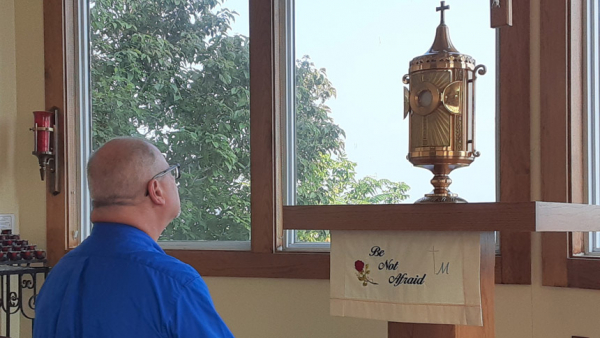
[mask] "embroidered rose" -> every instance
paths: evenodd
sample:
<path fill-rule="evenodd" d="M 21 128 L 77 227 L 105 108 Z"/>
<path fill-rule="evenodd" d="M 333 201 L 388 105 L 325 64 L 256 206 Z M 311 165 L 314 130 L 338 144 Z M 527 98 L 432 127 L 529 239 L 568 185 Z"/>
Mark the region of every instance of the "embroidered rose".
<path fill-rule="evenodd" d="M 356 262 L 355 260 L 355 269 L 360 273 L 362 273 L 365 265 L 361 260 L 357 260 Z"/>
<path fill-rule="evenodd" d="M 378 285 L 378 283 L 374 282 L 368 275 L 370 274 L 369 265 L 360 260 L 356 260 L 354 266 L 354 267 L 357 272 L 356 274 L 359 281 L 361 281 L 363 286 L 367 286 L 369 284 L 368 283 L 376 285 Z"/>

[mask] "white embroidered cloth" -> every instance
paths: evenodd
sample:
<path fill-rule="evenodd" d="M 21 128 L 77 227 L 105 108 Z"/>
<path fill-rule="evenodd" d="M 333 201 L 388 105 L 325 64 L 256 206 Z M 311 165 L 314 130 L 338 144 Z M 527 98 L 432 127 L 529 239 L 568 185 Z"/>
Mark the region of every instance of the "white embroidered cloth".
<path fill-rule="evenodd" d="M 354 317 L 400 322 L 466 325 L 483 326 L 482 317 L 480 283 L 480 232 L 409 232 L 387 231 L 331 231 L 330 308 L 331 315 Z"/>

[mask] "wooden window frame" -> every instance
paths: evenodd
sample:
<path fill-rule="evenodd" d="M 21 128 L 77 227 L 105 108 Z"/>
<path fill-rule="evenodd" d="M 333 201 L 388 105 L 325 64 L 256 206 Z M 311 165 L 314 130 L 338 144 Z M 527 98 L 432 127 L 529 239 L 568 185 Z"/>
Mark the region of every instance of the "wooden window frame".
<path fill-rule="evenodd" d="M 576 203 L 586 203 L 586 154 L 584 92 L 584 12 L 585 0 L 553 0 L 541 9 L 541 68 L 551 70 L 541 73 L 541 110 L 544 114 L 542 121 L 540 143 L 542 175 L 542 197 L 544 201 Z M 568 233 L 542 233 L 542 284 L 546 286 L 567 287 L 590 289 L 600 289 L 600 259 L 592 257 L 577 257 L 576 254 L 584 252 L 584 235 L 578 231 Z M 547 5 L 557 9 L 549 12 Z"/>
<path fill-rule="evenodd" d="M 531 1 L 513 1 L 513 27 L 499 27 L 498 88 L 499 122 L 497 141 L 498 156 L 499 202 L 524 202 L 532 200 L 531 187 L 531 115 L 530 42 Z M 500 255 L 496 257 L 495 274 L 496 284 L 531 284 L 531 233 L 522 232 L 500 231 Z"/>
<path fill-rule="evenodd" d="M 193 266 L 204 276 L 287 278 L 308 279 L 329 279 L 329 253 L 287 252 L 279 250 L 283 234 L 283 220 L 288 207 L 283 207 L 281 191 L 282 181 L 282 161 L 280 99 L 281 58 L 279 52 L 281 26 L 279 0 L 249 0 L 250 14 L 251 131 L 251 200 L 252 210 L 251 251 L 167 250 L 169 254 Z M 49 263 L 53 265 L 69 250 L 79 244 L 75 235 L 79 221 L 77 211 L 79 196 L 76 179 L 78 167 L 77 148 L 78 144 L 76 123 L 78 111 L 75 100 L 77 89 L 75 66 L 76 9 L 75 0 L 44 0 L 44 15 L 46 94 L 46 107 L 58 107 L 65 122 L 65 129 L 60 139 L 62 157 L 60 176 L 62 193 L 56 196 L 47 193 L 47 242 Z M 497 142 L 498 156 L 499 202 L 527 202 L 531 200 L 530 152 L 530 1 L 520 1 L 513 4 L 513 27 L 499 28 L 499 86 L 498 104 L 500 108 Z M 496 284 L 531 284 L 531 238 L 529 232 L 501 232 L 501 254 L 496 257 Z M 338 222 L 345 222 L 342 216 Z"/>

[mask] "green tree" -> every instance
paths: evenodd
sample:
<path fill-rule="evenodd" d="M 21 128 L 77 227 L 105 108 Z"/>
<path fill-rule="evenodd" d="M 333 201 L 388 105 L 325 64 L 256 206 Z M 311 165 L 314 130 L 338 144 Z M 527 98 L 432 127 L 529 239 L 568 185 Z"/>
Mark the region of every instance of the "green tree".
<path fill-rule="evenodd" d="M 230 26 L 237 13 L 222 7 L 219 0 L 93 0 L 90 5 L 92 51 L 91 55 L 93 143 L 94 149 L 113 137 L 126 135 L 144 137 L 152 141 L 166 154 L 168 162 L 182 164 L 182 177 L 180 187 L 183 214 L 169 226 L 161 238 L 167 240 L 248 240 L 250 225 L 250 187 L 249 40 L 247 36 L 229 34 Z M 317 69 L 307 56 L 296 63 L 297 103 L 298 200 L 300 204 L 365 203 L 396 203 L 406 198 L 406 184 L 370 178 L 356 179 L 355 164 L 348 160 L 344 151 L 343 130 L 333 122 L 325 102 L 336 94 L 323 69 Z"/>

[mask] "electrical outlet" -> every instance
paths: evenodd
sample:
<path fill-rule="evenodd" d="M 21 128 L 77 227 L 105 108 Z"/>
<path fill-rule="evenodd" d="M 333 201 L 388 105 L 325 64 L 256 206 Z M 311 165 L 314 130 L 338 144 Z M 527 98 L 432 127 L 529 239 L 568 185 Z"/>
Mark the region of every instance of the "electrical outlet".
<path fill-rule="evenodd" d="M 0 230 L 3 229 L 8 229 L 15 230 L 15 215 L 13 214 L 0 214 Z"/>

